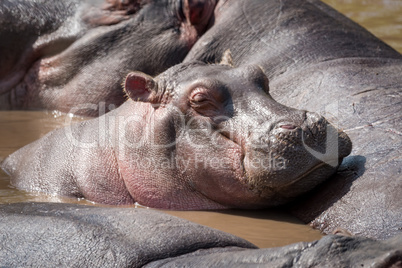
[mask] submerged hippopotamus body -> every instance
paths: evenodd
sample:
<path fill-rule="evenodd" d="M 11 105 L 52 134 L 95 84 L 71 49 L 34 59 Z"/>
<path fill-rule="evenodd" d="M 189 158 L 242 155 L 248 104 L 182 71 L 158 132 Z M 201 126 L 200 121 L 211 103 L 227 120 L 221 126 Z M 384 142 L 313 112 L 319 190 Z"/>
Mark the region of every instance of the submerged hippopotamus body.
<path fill-rule="evenodd" d="M 215 11 L 214 25 L 199 39 L 185 59 L 191 61 L 195 59 L 213 63 L 227 48 L 232 51 L 234 64 L 239 67 L 257 63 L 269 77 L 272 97 L 279 102 L 291 107 L 329 114 L 350 137 L 354 146 L 351 156 L 345 159 L 335 176 L 316 191 L 315 194 L 309 193 L 304 202 L 298 201 L 292 210 L 300 218 L 327 233 L 339 226 L 353 233 L 379 238 L 386 238 L 402 232 L 401 158 L 402 142 L 401 133 L 402 56 L 363 28 L 318 0 L 283 1 L 269 0 L 229 0 L 219 2 Z"/>
<path fill-rule="evenodd" d="M 341 160 L 351 152 L 351 142 L 344 132 L 339 132 L 318 114 L 289 108 L 274 101 L 269 94 L 268 80 L 259 66 L 253 65 L 236 68 L 222 64 L 208 65 L 197 61 L 174 66 L 154 79 L 142 73 L 132 71 L 125 80 L 125 92 L 130 99 L 120 107 L 101 117 L 49 133 L 41 139 L 15 152 L 3 162 L 2 168 L 12 176 L 12 184 L 22 189 L 76 197 L 84 197 L 92 201 L 109 204 L 131 204 L 136 202 L 146 206 L 170 209 L 184 209 L 261 208 L 285 203 L 315 187 L 335 172 Z"/>
<path fill-rule="evenodd" d="M 109 0 L 107 5 L 102 7 L 99 0 L 34 1 L 22 0 L 15 1 L 3 0 L 0 4 L 0 109 L 52 109 L 86 115 L 97 115 L 98 103 L 104 103 L 107 111 L 110 104 L 119 106 L 125 100 L 121 90 L 121 81 L 129 71 L 136 70 L 155 75 L 182 61 L 197 39 L 206 29 L 208 22 L 212 18 L 215 1 L 172 0 Z"/>

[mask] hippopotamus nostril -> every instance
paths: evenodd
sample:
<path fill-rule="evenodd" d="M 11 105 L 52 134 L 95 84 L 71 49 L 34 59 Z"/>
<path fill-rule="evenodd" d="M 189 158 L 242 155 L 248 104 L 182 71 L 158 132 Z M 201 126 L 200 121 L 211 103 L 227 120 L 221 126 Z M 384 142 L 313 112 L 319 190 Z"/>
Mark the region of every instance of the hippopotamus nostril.
<path fill-rule="evenodd" d="M 292 130 L 296 129 L 296 126 L 292 124 L 282 124 L 278 126 L 283 129 Z"/>

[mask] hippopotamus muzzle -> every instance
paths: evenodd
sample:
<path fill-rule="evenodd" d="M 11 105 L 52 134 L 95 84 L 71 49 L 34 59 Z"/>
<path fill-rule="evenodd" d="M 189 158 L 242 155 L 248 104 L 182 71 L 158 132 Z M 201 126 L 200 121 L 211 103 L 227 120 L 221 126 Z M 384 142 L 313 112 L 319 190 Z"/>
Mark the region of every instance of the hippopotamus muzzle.
<path fill-rule="evenodd" d="M 250 187 L 262 197 L 267 197 L 279 203 L 284 203 L 300 194 L 313 188 L 335 173 L 343 158 L 350 154 L 352 146 L 351 141 L 347 135 L 333 126 L 323 117 L 316 113 L 299 111 L 300 116 L 298 120 L 294 118 L 290 120 L 276 122 L 271 125 L 267 133 L 261 135 L 257 132 L 252 133 L 250 137 L 251 144 L 245 146 L 245 157 L 244 162 L 245 168 L 245 172 L 250 180 Z"/>

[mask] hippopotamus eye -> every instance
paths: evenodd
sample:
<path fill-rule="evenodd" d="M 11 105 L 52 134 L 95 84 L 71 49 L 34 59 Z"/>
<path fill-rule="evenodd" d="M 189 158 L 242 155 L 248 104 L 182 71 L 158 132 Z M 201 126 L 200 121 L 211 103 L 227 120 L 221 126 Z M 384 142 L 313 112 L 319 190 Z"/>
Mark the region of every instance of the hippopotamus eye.
<path fill-rule="evenodd" d="M 201 93 L 199 93 L 195 94 L 192 98 L 191 101 L 198 103 L 204 102 L 208 100 L 207 96 L 205 94 Z"/>
<path fill-rule="evenodd" d="M 211 98 L 210 97 L 206 88 L 200 87 L 196 87 L 192 92 L 190 96 L 190 102 L 195 103 L 201 103 L 206 101 Z"/>
<path fill-rule="evenodd" d="M 192 92 L 189 99 L 190 106 L 194 109 L 194 111 L 201 115 L 210 117 L 215 116 L 221 112 L 222 106 L 221 104 L 214 95 L 209 89 L 202 87 L 196 87 Z"/>

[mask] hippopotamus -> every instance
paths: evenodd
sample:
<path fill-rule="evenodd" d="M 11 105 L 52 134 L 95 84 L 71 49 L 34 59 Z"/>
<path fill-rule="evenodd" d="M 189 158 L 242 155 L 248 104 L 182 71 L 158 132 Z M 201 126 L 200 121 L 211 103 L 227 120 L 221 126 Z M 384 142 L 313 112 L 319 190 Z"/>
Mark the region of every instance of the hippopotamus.
<path fill-rule="evenodd" d="M 152 209 L 103 207 L 84 206 L 75 204 L 51 203 L 18 203 L 16 204 L 0 205 L 0 227 L 2 231 L 0 238 L 0 267 L 7 267 L 247 267 L 251 266 L 268 267 L 306 267 L 401 267 L 402 259 L 402 235 L 385 241 L 377 241 L 369 238 L 328 235 L 317 241 L 297 243 L 278 248 L 265 248 L 259 249 L 254 245 L 236 236 L 169 215 Z"/>
<path fill-rule="evenodd" d="M 197 61 L 176 65 L 155 78 L 140 72 L 130 72 L 125 79 L 124 86 L 128 101 L 116 109 L 100 117 L 51 132 L 42 138 L 22 148 L 4 160 L 2 167 L 11 177 L 12 184 L 21 189 L 88 199 L 94 202 L 117 205 L 137 203 L 141 205 L 156 208 L 185 210 L 196 209 L 259 208 L 283 204 L 312 189 L 333 174 L 343 158 L 350 153 L 352 145 L 347 135 L 330 124 L 319 114 L 286 107 L 273 100 L 269 93 L 268 79 L 258 65 L 250 65 L 237 68 L 230 65 L 230 56 L 226 54 L 221 64 L 207 64 Z"/>
<path fill-rule="evenodd" d="M 235 66 L 259 65 L 270 80 L 270 93 L 275 100 L 290 107 L 329 114 L 329 120 L 349 135 L 354 145 L 351 155 L 345 159 L 335 175 L 314 192 L 306 195 L 304 201 L 298 200 L 290 210 L 301 219 L 326 233 L 330 232 L 337 227 L 341 227 L 355 234 L 384 239 L 402 231 L 402 197 L 400 193 L 402 188 L 401 171 L 402 162 L 400 153 L 402 148 L 401 128 L 402 56 L 363 28 L 318 0 L 283 1 L 269 0 L 229 0 L 219 2 L 216 7 L 213 25 L 209 29 L 196 43 L 184 61 L 199 60 L 212 63 L 226 50 L 230 48 Z"/>
<path fill-rule="evenodd" d="M 123 103 L 125 99 L 121 89 L 121 81 L 129 71 L 136 70 L 155 75 L 182 61 L 197 39 L 206 29 L 209 21 L 212 17 L 215 4 L 215 0 L 163 0 L 159 1 L 115 0 L 108 0 L 104 6 L 100 0 L 81 1 L 77 0 L 55 1 L 3 0 L 0 5 L 0 109 L 46 109 L 91 116 L 95 116 Z"/>

